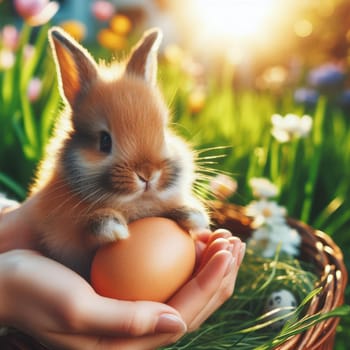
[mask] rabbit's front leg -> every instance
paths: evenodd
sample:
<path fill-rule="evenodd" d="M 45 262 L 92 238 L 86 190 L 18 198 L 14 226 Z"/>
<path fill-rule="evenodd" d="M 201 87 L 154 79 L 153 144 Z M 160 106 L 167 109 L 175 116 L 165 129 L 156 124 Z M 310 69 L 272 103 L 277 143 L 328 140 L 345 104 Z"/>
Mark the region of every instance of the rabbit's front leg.
<path fill-rule="evenodd" d="M 115 210 L 110 208 L 103 208 L 97 210 L 89 217 L 88 222 L 88 227 L 90 232 L 100 243 L 104 243 L 111 242 L 121 239 L 125 239 L 129 237 L 129 233 L 127 223 L 125 219 L 122 214 Z"/>
<path fill-rule="evenodd" d="M 172 209 L 162 215 L 177 222 L 180 226 L 184 228 L 185 230 L 194 232 L 204 230 L 209 228 L 210 221 L 209 217 L 204 208 L 193 207 L 184 205 L 180 207 Z"/>

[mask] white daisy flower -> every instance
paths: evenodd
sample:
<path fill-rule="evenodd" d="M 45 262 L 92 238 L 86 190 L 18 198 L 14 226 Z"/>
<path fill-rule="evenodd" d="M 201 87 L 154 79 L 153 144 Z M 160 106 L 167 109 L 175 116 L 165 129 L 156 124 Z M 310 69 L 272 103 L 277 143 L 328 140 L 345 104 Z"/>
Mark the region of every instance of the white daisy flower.
<path fill-rule="evenodd" d="M 250 181 L 253 188 L 253 192 L 259 199 L 253 201 L 245 207 L 245 214 L 253 219 L 251 226 L 254 230 L 251 237 L 248 241 L 248 246 L 255 251 L 259 253 L 264 257 L 270 258 L 274 256 L 279 246 L 281 251 L 293 256 L 297 255 L 299 251 L 299 247 L 301 239 L 299 233 L 294 229 L 289 226 L 286 220 L 287 212 L 286 208 L 279 205 L 276 201 L 268 200 L 268 197 L 277 194 L 277 188 L 270 182 L 266 179 L 255 178 Z"/>
<path fill-rule="evenodd" d="M 280 206 L 274 201 L 267 201 L 266 199 L 262 199 L 257 201 L 252 201 L 245 209 L 246 215 L 252 217 L 253 221 L 252 225 L 254 228 L 259 227 L 265 225 L 273 226 L 282 224 L 285 222 L 286 210 L 284 207 Z"/>
<path fill-rule="evenodd" d="M 252 189 L 253 195 L 258 198 L 269 198 L 277 196 L 278 192 L 278 190 L 277 186 L 272 183 L 272 182 L 265 178 L 251 178 L 249 182 L 250 185 Z"/>
<path fill-rule="evenodd" d="M 300 117 L 294 114 L 288 114 L 284 117 L 278 114 L 274 114 L 271 118 L 272 126 L 272 134 L 278 142 L 283 143 L 288 142 L 296 138 L 306 137 L 310 133 L 312 126 L 312 118 L 307 115 Z"/>
<path fill-rule="evenodd" d="M 276 250 L 280 247 L 281 252 L 284 252 L 292 256 L 298 255 L 301 238 L 297 231 L 286 224 L 277 224 L 279 225 L 269 226 L 265 225 L 257 229 L 253 232 L 252 237 L 248 241 L 248 247 L 260 253 L 263 257 L 268 258 L 272 258 L 276 254 Z"/>

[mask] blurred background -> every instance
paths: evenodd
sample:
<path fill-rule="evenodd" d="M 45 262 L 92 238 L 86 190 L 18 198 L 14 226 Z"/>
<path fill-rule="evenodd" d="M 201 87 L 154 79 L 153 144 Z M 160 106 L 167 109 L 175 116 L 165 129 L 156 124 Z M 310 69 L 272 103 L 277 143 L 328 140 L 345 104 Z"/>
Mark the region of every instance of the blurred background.
<path fill-rule="evenodd" d="M 61 104 L 51 55 L 47 45 L 47 29 L 53 25 L 60 25 L 87 48 L 97 60 L 123 59 L 145 29 L 156 26 L 163 30 L 164 37 L 159 56 L 159 83 L 172 112 L 174 127 L 193 144 L 199 155 L 200 172 L 199 189 L 202 195 L 245 206 L 253 197 L 248 181 L 254 177 L 266 177 L 278 187 L 277 201 L 288 209 L 288 214 L 328 233 L 344 251 L 346 266 L 350 266 L 350 102 L 350 2 L 346 0 L 176 0 L 112 0 L 108 1 L 86 0 L 63 0 L 59 1 L 37 0 L 0 0 L 0 190 L 12 198 L 23 201 L 37 165 L 43 154 Z M 349 317 L 343 319 L 338 329 L 335 350 L 347 349 L 350 338 L 347 331 L 350 321 Z M 346 303 L 350 302 L 349 288 L 346 289 Z"/>

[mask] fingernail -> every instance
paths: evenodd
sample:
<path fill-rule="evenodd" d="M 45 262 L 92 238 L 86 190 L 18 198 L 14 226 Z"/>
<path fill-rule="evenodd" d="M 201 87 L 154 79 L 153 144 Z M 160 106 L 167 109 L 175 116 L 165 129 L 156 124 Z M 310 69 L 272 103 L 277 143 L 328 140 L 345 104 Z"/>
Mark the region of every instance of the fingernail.
<path fill-rule="evenodd" d="M 231 257 L 230 261 L 228 263 L 226 270 L 224 274 L 224 276 L 226 276 L 232 272 L 232 269 L 235 263 L 236 263 L 236 259 L 235 257 Z"/>
<path fill-rule="evenodd" d="M 240 250 L 239 258 L 240 257 L 239 265 L 241 264 L 245 255 L 246 248 L 246 244 L 244 243 L 242 243 Z"/>
<path fill-rule="evenodd" d="M 176 316 L 172 314 L 161 314 L 159 318 L 157 324 L 155 328 L 155 332 L 160 333 L 185 333 L 187 328 L 186 324 L 179 318 Z"/>
<path fill-rule="evenodd" d="M 228 247 L 225 249 L 228 251 L 231 253 L 232 253 L 234 248 L 234 244 L 230 243 L 229 243 Z"/>

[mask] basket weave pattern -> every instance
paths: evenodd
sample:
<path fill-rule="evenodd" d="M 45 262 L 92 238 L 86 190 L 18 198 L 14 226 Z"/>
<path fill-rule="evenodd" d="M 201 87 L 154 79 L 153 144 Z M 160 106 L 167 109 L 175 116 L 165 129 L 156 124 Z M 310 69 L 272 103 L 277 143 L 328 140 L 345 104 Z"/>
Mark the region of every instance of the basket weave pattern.
<path fill-rule="evenodd" d="M 316 273 L 319 277 L 316 287 L 322 287 L 321 292 L 311 300 L 306 311 L 306 315 L 313 315 L 317 313 L 324 313 L 330 311 L 343 304 L 348 275 L 343 260 L 343 256 L 340 249 L 328 235 L 305 224 L 299 221 L 289 218 L 287 223 L 297 230 L 302 237 L 301 252 L 300 259 L 315 266 Z M 304 332 L 290 338 L 284 343 L 275 348 L 277 350 L 329 350 L 333 348 L 336 332 L 336 328 L 340 320 L 334 317 L 321 322 Z M 228 229 L 234 234 L 238 235 L 241 239 L 246 240 L 250 235 L 252 231 L 251 224 L 251 219 L 244 215 L 242 208 L 230 204 L 220 203 L 214 203 L 212 216 L 216 227 L 220 227 Z"/>

